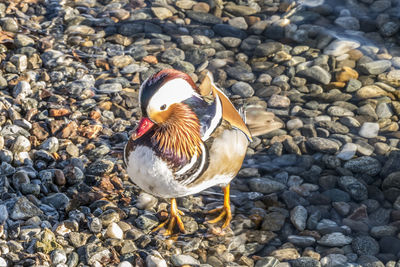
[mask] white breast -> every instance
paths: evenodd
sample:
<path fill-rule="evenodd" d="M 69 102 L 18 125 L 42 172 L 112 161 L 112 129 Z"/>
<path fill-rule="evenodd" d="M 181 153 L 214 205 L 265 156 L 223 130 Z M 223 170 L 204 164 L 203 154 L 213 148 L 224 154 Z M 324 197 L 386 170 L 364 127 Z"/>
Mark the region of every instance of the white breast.
<path fill-rule="evenodd" d="M 149 193 L 160 197 L 169 198 L 184 196 L 190 194 L 187 190 L 187 188 L 178 183 L 174 178 L 172 172 L 166 163 L 161 158 L 157 157 L 149 147 L 143 146 L 137 146 L 130 154 L 128 157 L 127 166 L 127 171 L 131 180 L 143 190 Z"/>

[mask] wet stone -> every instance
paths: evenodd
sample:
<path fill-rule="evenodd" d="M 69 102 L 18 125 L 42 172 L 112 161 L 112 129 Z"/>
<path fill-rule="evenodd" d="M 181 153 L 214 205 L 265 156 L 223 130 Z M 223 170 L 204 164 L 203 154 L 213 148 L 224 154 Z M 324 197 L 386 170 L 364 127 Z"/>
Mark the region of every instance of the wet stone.
<path fill-rule="evenodd" d="M 319 242 L 317 243 L 324 246 L 333 247 L 342 246 L 350 244 L 352 242 L 352 238 L 344 235 L 342 233 L 336 232 L 334 233 L 328 234 L 323 236 L 320 240 L 316 241 Z"/>
<path fill-rule="evenodd" d="M 28 219 L 34 216 L 38 216 L 42 215 L 43 212 L 36 206 L 26 198 L 24 197 L 20 197 L 16 202 L 14 206 L 11 211 L 10 216 L 12 219 L 17 220 L 21 219 L 23 220 Z"/>
<path fill-rule="evenodd" d="M 254 89 L 249 84 L 245 82 L 240 81 L 236 83 L 231 87 L 232 92 L 241 96 L 242 97 L 249 97 L 253 96 L 254 92 Z"/>
<path fill-rule="evenodd" d="M 376 255 L 379 251 L 379 244 L 376 240 L 371 237 L 367 236 L 358 236 L 360 237 L 355 237 L 352 242 L 352 245 L 353 251 L 359 255 Z"/>
<path fill-rule="evenodd" d="M 366 138 L 373 138 L 377 136 L 379 131 L 379 125 L 378 123 L 366 122 L 364 122 L 359 131 L 359 135 Z"/>
<path fill-rule="evenodd" d="M 298 72 L 298 74 L 299 76 L 305 78 L 311 82 L 315 82 L 327 85 L 331 80 L 331 74 L 319 66 L 314 66 L 312 67 Z"/>

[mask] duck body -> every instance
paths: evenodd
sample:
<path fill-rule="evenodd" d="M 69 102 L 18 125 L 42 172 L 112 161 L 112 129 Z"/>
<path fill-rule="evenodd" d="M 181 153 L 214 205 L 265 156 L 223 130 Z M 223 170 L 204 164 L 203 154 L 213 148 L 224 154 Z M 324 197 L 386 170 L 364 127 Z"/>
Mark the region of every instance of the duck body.
<path fill-rule="evenodd" d="M 154 125 L 152 121 L 144 116 L 138 127 L 139 134 L 143 131 L 143 135 L 134 134 L 127 143 L 124 155 L 128 174 L 132 181 L 145 191 L 156 196 L 167 198 L 181 197 L 198 193 L 210 187 L 217 185 L 226 186 L 235 176 L 239 170 L 245 155 L 250 138 L 246 133 L 248 128 L 243 131 L 233 126 L 229 121 L 224 118 L 224 103 L 216 92 L 212 99 L 201 96 L 191 84 L 185 80 L 189 77 L 172 79 L 173 85 L 165 77 L 178 74 L 174 71 L 167 70 L 167 74 L 161 79 L 167 82 L 158 81 L 159 90 L 167 91 L 171 94 L 177 94 L 183 97 L 177 98 L 179 102 L 172 103 L 169 108 L 175 109 L 168 119 L 172 122 L 164 122 Z M 150 104 L 151 100 L 143 99 L 143 90 L 148 90 L 145 82 L 141 92 L 142 102 Z M 159 143 L 169 139 L 171 144 L 165 147 Z M 142 113 L 147 113 L 146 108 L 142 106 Z M 172 145 L 174 139 L 182 139 Z M 151 81 L 154 77 L 150 78 L 150 84 L 157 84 Z M 153 94 L 158 94 L 152 87 Z M 165 92 L 158 92 L 164 97 Z M 178 146 L 182 153 L 176 151 Z M 147 125 L 152 125 L 148 130 Z M 173 80 L 179 80 L 178 84 Z M 227 107 L 234 109 L 232 105 Z M 241 119 L 239 113 L 237 117 Z"/>

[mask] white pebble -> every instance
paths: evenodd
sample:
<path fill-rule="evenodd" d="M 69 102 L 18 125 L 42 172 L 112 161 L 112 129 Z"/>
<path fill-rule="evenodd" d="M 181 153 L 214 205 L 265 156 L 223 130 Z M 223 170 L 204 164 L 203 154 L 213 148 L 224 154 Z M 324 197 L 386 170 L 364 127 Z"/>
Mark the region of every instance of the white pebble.
<path fill-rule="evenodd" d="M 146 257 L 146 263 L 147 267 L 167 267 L 167 263 L 166 262 L 162 257 L 157 251 L 153 251 L 153 255 L 150 255 Z"/>
<path fill-rule="evenodd" d="M 359 131 L 359 135 L 365 138 L 373 138 L 377 136 L 379 131 L 379 125 L 378 123 L 366 122 L 364 122 Z"/>
<path fill-rule="evenodd" d="M 132 267 L 132 264 L 127 261 L 123 261 L 117 266 L 120 267 Z"/>
<path fill-rule="evenodd" d="M 140 209 L 148 209 L 153 207 L 158 203 L 157 198 L 147 193 L 143 192 L 141 192 L 138 197 L 137 200 L 136 207 Z"/>
<path fill-rule="evenodd" d="M 349 160 L 355 156 L 357 149 L 357 145 L 353 143 L 346 143 L 342 148 L 340 152 L 336 155 L 339 159 L 345 160 Z"/>
<path fill-rule="evenodd" d="M 121 228 L 114 222 L 107 227 L 106 236 L 111 238 L 122 239 L 123 237 L 123 232 Z"/>

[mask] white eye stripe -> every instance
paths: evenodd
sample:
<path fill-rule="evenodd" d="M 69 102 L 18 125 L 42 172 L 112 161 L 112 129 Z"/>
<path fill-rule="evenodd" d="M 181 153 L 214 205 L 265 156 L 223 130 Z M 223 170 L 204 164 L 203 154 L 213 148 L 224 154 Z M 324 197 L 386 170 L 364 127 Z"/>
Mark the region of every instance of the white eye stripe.
<path fill-rule="evenodd" d="M 166 108 L 175 103 L 179 103 L 189 98 L 194 96 L 198 96 L 198 95 L 189 83 L 185 80 L 181 78 L 177 78 L 167 82 L 160 88 L 157 91 L 150 100 L 147 110 L 159 110 L 164 105 L 166 105 Z"/>

